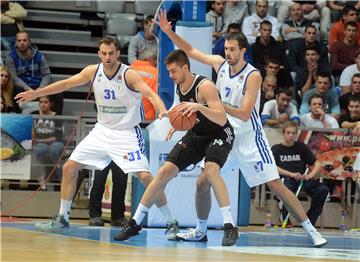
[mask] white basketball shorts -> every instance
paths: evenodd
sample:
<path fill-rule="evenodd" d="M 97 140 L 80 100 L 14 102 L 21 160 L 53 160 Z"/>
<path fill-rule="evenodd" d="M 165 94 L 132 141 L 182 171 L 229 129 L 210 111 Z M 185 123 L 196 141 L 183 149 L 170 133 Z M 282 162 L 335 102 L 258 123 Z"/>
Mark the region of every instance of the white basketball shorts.
<path fill-rule="evenodd" d="M 95 126 L 90 132 L 77 146 L 71 155 L 70 159 L 85 165 L 94 166 L 102 170 L 113 160 L 125 173 L 144 171 L 149 171 L 149 164 L 146 155 L 144 138 L 141 129 L 137 126 L 133 128 L 121 130 L 112 130 L 98 123 Z"/>

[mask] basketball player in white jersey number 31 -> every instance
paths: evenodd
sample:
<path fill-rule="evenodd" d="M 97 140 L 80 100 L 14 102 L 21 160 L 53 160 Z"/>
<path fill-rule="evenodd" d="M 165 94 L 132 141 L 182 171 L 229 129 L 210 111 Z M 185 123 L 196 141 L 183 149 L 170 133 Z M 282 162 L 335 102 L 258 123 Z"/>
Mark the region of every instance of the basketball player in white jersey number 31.
<path fill-rule="evenodd" d="M 300 222 L 303 228 L 311 239 L 315 247 L 325 246 L 327 242 L 314 227 L 309 220 L 301 204 L 294 194 L 283 185 L 280 180 L 278 170 L 259 117 L 260 89 L 262 79 L 258 70 L 244 60 L 244 54 L 248 46 L 246 37 L 242 34 L 233 34 L 227 37 L 225 44 L 225 50 L 226 60 L 222 56 L 205 54 L 194 48 L 187 42 L 174 32 L 172 31 L 170 22 L 168 22 L 165 11 L 161 11 L 159 15 L 159 25 L 161 29 L 173 42 L 178 48 L 183 50 L 189 57 L 205 64 L 211 65 L 217 73 L 218 77 L 216 85 L 220 93 L 229 121 L 233 125 L 235 134 L 235 142 L 229 158 L 235 158 L 241 171 L 250 187 L 253 187 L 265 183 L 284 203 L 293 216 Z M 195 237 L 201 240 L 201 232 L 206 235 L 206 221 L 209 214 L 211 205 L 204 204 L 200 206 L 197 205 L 198 222 L 193 234 L 187 234 L 191 239 Z M 200 176 L 197 186 L 196 198 L 200 199 L 210 199 L 210 183 L 204 176 Z"/>
<path fill-rule="evenodd" d="M 51 221 L 47 223 L 39 223 L 34 225 L 39 229 L 46 232 L 58 232 L 69 228 L 69 215 L 72 201 L 75 191 L 78 171 L 86 165 L 94 166 L 102 170 L 113 160 L 125 173 L 131 172 L 137 175 L 146 187 L 152 180 L 146 155 L 144 139 L 139 124 L 144 114 L 141 102 L 141 95 L 149 99 L 159 113 L 159 118 L 163 117 L 167 111 L 163 102 L 157 94 L 131 69 L 126 65 L 118 61 L 120 54 L 118 42 L 110 37 L 106 37 L 100 41 L 98 54 L 101 64 L 89 65 L 79 73 L 67 79 L 59 81 L 42 88 L 25 92 L 18 94 L 15 98 L 19 102 L 32 100 L 45 95 L 60 93 L 73 87 L 83 85 L 91 81 L 98 111 L 97 118 L 98 122 L 92 130 L 77 146 L 71 155 L 69 160 L 64 164 L 61 188 L 61 201 L 59 214 Z M 168 227 L 167 231 L 169 239 L 175 236 L 178 231 L 178 223 L 172 216 L 167 205 L 167 200 L 163 192 L 156 203 L 164 216 Z"/>

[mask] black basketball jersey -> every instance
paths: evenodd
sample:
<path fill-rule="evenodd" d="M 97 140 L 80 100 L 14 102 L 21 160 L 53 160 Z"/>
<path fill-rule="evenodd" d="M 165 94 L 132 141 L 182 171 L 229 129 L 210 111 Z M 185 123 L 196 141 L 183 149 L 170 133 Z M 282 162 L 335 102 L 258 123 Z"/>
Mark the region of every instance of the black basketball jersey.
<path fill-rule="evenodd" d="M 186 93 L 185 91 L 185 93 L 181 91 L 180 85 L 177 85 L 176 91 L 179 97 L 180 102 L 193 102 L 200 103 L 197 98 L 198 98 L 198 88 L 203 81 L 208 80 L 205 76 L 195 75 L 195 80 L 192 85 Z M 221 126 L 213 122 L 199 112 L 196 112 L 197 118 L 197 120 L 195 126 L 190 130 L 194 131 L 199 134 L 207 134 L 215 132 L 222 129 L 224 126 Z M 229 125 L 230 125 L 228 121 L 225 126 Z M 207 106 L 206 103 L 205 106 Z"/>

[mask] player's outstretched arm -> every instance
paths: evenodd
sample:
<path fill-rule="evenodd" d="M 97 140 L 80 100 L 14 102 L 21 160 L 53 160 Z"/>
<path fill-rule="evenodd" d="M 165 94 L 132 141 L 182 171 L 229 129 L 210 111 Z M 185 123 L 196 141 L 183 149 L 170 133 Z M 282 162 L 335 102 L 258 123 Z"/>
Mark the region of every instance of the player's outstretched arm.
<path fill-rule="evenodd" d="M 90 81 L 91 81 L 96 71 L 97 65 L 90 65 L 82 70 L 81 72 L 69 78 L 55 82 L 49 85 L 35 90 L 31 90 L 24 92 L 20 93 L 14 97 L 18 103 L 23 102 L 30 101 L 42 96 L 55 94 L 60 93 L 73 87 L 78 86 L 85 84 Z"/>
<path fill-rule="evenodd" d="M 160 115 L 158 115 L 160 119 L 165 116 L 167 116 L 167 111 L 164 103 L 157 93 L 155 93 L 143 80 L 134 70 L 127 70 L 126 73 L 126 81 L 134 90 L 138 91 L 146 98 L 151 102 L 155 109 L 159 114 Z"/>
<path fill-rule="evenodd" d="M 253 71 L 249 76 L 246 83 L 246 90 L 241 104 L 239 108 L 235 108 L 228 105 L 224 105 L 226 113 L 227 113 L 233 116 L 242 120 L 243 121 L 247 121 L 250 119 L 252 112 L 254 109 L 257 97 L 261 86 L 262 78 L 259 72 L 257 71 Z"/>
<path fill-rule="evenodd" d="M 158 17 L 159 17 L 159 26 L 161 29 L 171 40 L 177 47 L 185 52 L 189 57 L 198 61 L 205 64 L 211 65 L 217 73 L 220 66 L 224 63 L 224 58 L 218 55 L 206 54 L 195 48 L 194 48 L 186 41 L 173 31 L 172 32 L 171 23 L 167 19 L 166 13 L 164 10 L 160 10 Z"/>

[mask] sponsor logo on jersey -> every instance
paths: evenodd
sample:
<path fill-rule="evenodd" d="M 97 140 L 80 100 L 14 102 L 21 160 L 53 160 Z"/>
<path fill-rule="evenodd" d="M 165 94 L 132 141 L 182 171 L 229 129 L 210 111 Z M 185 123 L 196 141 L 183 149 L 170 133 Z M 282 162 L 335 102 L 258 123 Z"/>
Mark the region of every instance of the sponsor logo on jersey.
<path fill-rule="evenodd" d="M 100 112 L 114 114 L 123 114 L 127 113 L 127 108 L 125 107 L 117 107 L 107 106 L 99 105 L 98 108 Z"/>

